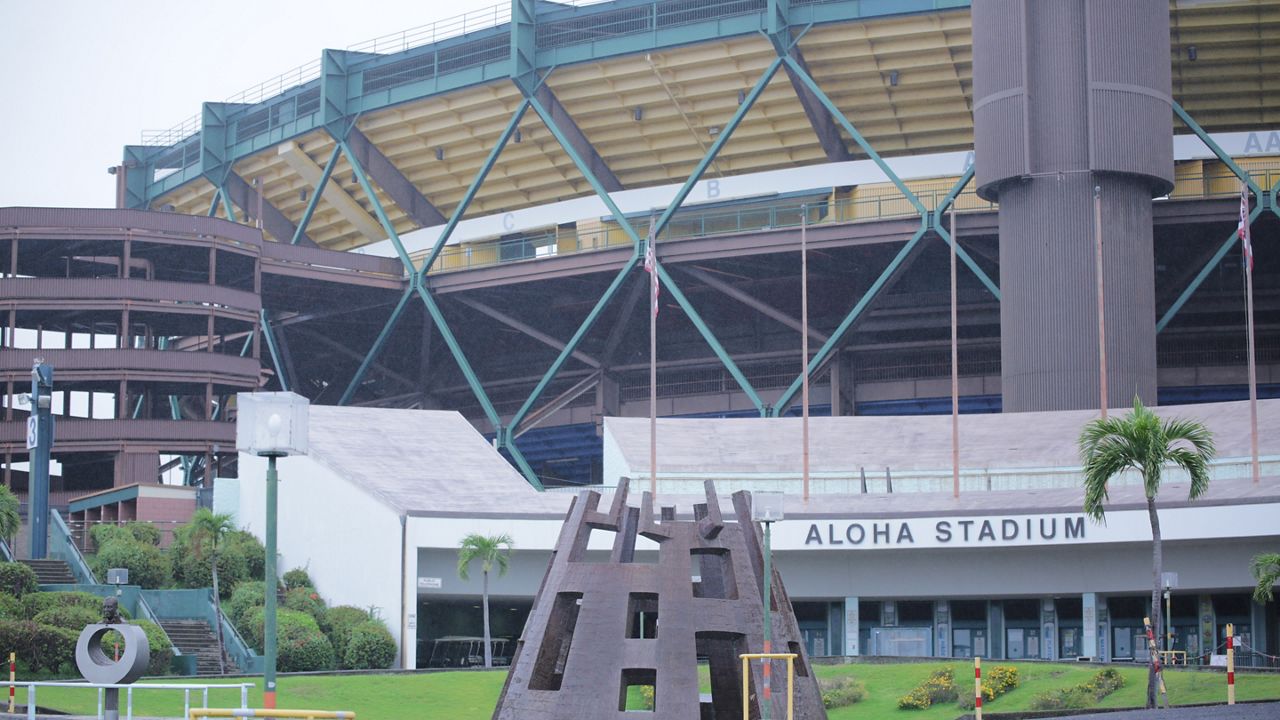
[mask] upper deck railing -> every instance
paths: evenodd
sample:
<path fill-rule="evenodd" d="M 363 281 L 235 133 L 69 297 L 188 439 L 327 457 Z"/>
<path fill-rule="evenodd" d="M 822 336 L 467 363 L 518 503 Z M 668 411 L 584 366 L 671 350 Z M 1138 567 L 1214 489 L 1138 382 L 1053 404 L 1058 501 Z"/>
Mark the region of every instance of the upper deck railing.
<path fill-rule="evenodd" d="M 793 202 L 711 211 L 682 211 L 673 218 L 659 238 L 659 242 L 778 229 L 798 228 L 802 223 L 802 208 L 808 209 L 808 226 L 815 227 L 841 223 L 876 221 L 919 216 L 916 208 L 897 190 L 888 190 L 879 194 L 839 199 L 833 202 L 821 198 L 803 203 Z M 440 254 L 430 273 L 449 272 L 554 256 L 614 248 L 631 244 L 630 236 L 616 223 L 606 222 L 586 229 L 580 220 L 578 228 L 541 231 L 519 237 L 448 245 Z M 1239 182 L 1230 172 L 1216 172 L 1180 178 L 1167 200 L 1239 197 Z M 995 210 L 997 205 L 979 197 L 971 184 L 955 199 L 954 206 L 959 213 Z M 1252 169 L 1251 176 L 1259 187 L 1270 189 L 1280 183 L 1280 158 L 1275 158 L 1276 166 Z M 918 199 L 932 212 L 949 192 L 945 188 L 916 191 Z M 648 230 L 648 218 L 634 218 L 631 223 L 642 237 Z"/>

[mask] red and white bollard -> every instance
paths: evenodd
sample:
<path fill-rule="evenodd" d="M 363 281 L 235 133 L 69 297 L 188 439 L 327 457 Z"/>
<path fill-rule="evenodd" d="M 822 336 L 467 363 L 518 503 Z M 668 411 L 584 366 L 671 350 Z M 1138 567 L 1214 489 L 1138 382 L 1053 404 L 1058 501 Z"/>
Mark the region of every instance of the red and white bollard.
<path fill-rule="evenodd" d="M 975 655 L 974 662 L 975 696 L 974 695 L 975 709 L 975 720 L 981 720 L 982 716 L 982 693 L 981 670 L 981 658 Z"/>
<path fill-rule="evenodd" d="M 1235 683 L 1234 660 L 1234 649 L 1233 624 L 1227 624 L 1226 629 L 1227 680 L 1227 699 L 1228 705 L 1235 705 Z"/>
<path fill-rule="evenodd" d="M 15 690 L 16 668 L 16 653 L 11 652 L 9 656 L 10 681 L 9 692 L 9 699 L 8 712 L 12 715 L 15 711 Z"/>

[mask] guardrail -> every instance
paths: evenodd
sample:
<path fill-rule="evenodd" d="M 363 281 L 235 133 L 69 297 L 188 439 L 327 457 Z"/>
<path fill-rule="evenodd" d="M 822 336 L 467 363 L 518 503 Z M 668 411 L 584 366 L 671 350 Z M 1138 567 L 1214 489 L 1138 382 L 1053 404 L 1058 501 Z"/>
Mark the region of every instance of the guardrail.
<path fill-rule="evenodd" d="M 66 561 L 78 583 L 97 584 L 97 580 L 81 554 L 66 523 L 58 510 L 52 508 L 50 512 L 52 520 L 50 527 L 49 557 Z"/>
<path fill-rule="evenodd" d="M 306 720 L 315 720 L 330 719 L 353 720 L 357 717 L 353 711 L 332 711 L 281 709 L 268 708 L 264 709 L 235 709 L 201 708 L 189 710 L 187 716 L 190 720 L 197 718 L 216 717 L 231 717 L 300 718 Z"/>
<path fill-rule="evenodd" d="M 823 199 L 805 203 L 788 203 L 713 212 L 686 211 L 675 216 L 659 238 L 660 242 L 777 229 L 792 229 L 801 226 L 802 206 L 808 210 L 810 227 L 901 218 L 918 217 L 918 211 L 900 192 L 892 191 L 875 195 L 841 199 L 831 203 Z M 579 228 L 573 231 L 542 231 L 520 237 L 449 245 L 441 252 L 430 274 L 478 268 L 519 261 L 620 247 L 631 244 L 630 236 L 618 225 L 608 222 L 591 228 Z M 1181 179 L 1169 195 L 1158 201 L 1239 197 L 1239 180 L 1231 173 L 1214 173 Z M 956 197 L 954 206 L 959 214 L 997 210 L 998 205 L 979 197 L 971 186 Z M 1251 170 L 1253 181 L 1266 191 L 1280 183 L 1280 167 Z M 929 189 L 915 193 L 929 211 L 935 210 L 948 193 L 949 189 Z M 643 237 L 648 232 L 648 219 L 631 219 L 636 232 Z"/>
<path fill-rule="evenodd" d="M 97 718 L 104 719 L 104 690 L 109 689 L 124 690 L 126 697 L 124 719 L 129 720 L 133 719 L 133 694 L 135 690 L 184 690 L 184 718 L 191 712 L 191 690 L 201 691 L 203 707 L 208 708 L 209 690 L 238 689 L 240 692 L 240 708 L 248 709 L 248 691 L 255 683 L 216 684 L 100 684 L 77 682 L 32 682 L 17 683 L 17 685 L 26 689 L 26 717 L 30 720 L 35 720 L 37 703 L 37 687 L 62 687 L 96 689 L 98 693 Z"/>

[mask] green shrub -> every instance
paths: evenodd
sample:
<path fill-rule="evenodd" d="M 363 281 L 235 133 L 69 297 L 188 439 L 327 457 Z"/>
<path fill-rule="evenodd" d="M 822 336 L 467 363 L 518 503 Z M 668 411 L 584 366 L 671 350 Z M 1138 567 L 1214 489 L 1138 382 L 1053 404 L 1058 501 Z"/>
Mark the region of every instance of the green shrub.
<path fill-rule="evenodd" d="M 0 562 L 0 591 L 19 597 L 38 590 L 38 582 L 36 574 L 31 568 L 24 564 L 16 562 Z"/>
<path fill-rule="evenodd" d="M 347 647 L 353 629 L 372 618 L 366 610 L 352 606 L 337 606 L 328 609 L 325 613 L 325 621 L 324 625 L 328 627 L 328 635 L 334 647 L 336 656 L 345 659 Z"/>
<path fill-rule="evenodd" d="M 35 619 L 37 615 L 49 610 L 67 607 L 75 607 L 90 611 L 100 620 L 103 603 L 103 598 L 87 592 L 69 591 L 45 591 L 29 594 L 22 599 L 24 610 L 24 619 Z M 121 614 L 126 615 L 125 611 L 121 607 Z"/>
<path fill-rule="evenodd" d="M 0 619 L 7 620 L 17 620 L 26 619 L 25 609 L 22 600 L 12 595 L 5 592 L 0 592 Z"/>
<path fill-rule="evenodd" d="M 283 672 L 290 672 L 328 670 L 335 668 L 335 658 L 332 644 L 316 625 L 313 618 L 303 613 L 281 609 L 277 620 L 278 650 L 279 669 Z"/>
<path fill-rule="evenodd" d="M 143 543 L 158 546 L 161 540 L 161 532 L 154 523 L 141 521 L 130 522 L 124 527 L 136 541 Z"/>
<path fill-rule="evenodd" d="M 1088 708 L 1125 685 L 1124 677 L 1115 669 L 1108 668 L 1100 671 L 1087 682 L 1067 688 L 1045 691 L 1033 697 L 1031 704 L 1032 710 L 1055 710 Z"/>
<path fill-rule="evenodd" d="M 18 621 L 0 620 L 0 651 L 10 651 L 15 653 L 24 666 L 34 672 L 44 671 L 57 674 L 68 675 L 73 672 L 75 646 L 80 633 L 29 621 Z"/>
<path fill-rule="evenodd" d="M 262 571 L 265 561 L 265 552 L 259 542 L 249 533 L 242 531 L 234 531 L 227 534 L 218 547 L 219 593 L 223 599 L 228 599 L 236 586 L 246 581 L 262 578 Z M 182 587 L 199 588 L 212 587 L 212 575 L 210 559 L 212 547 L 208 538 L 204 538 L 197 547 L 192 537 L 192 525 L 180 526 L 174 533 L 174 541 L 169 549 L 175 582 Z"/>
<path fill-rule="evenodd" d="M 249 614 L 254 608 L 263 607 L 265 603 L 264 591 L 264 583 L 260 581 L 245 581 L 236 585 L 228 601 L 223 604 L 223 611 L 241 634 L 247 638 L 249 634 L 247 630 L 249 623 Z"/>
<path fill-rule="evenodd" d="M 247 567 L 246 579 L 263 580 L 265 569 L 265 549 L 261 542 L 251 533 L 243 530 L 236 530 L 226 534 L 219 552 L 227 552 L 242 558 L 245 562 Z"/>
<path fill-rule="evenodd" d="M 171 583 L 172 573 L 169 557 L 156 546 L 140 542 L 130 535 L 111 538 L 100 546 L 97 554 L 91 562 L 94 573 L 100 578 L 104 577 L 108 568 L 125 568 L 129 570 L 130 583 L 144 588 L 155 589 L 167 586 Z"/>
<path fill-rule="evenodd" d="M 867 691 L 864 683 L 851 676 L 845 676 L 831 679 L 819 678 L 818 682 L 824 707 L 830 709 L 848 706 L 856 703 L 866 698 Z"/>
<path fill-rule="evenodd" d="M 995 666 L 982 672 L 982 694 L 984 706 L 996 698 L 1020 685 L 1020 675 L 1016 667 L 1010 666 Z M 959 706 L 964 709 L 973 709 L 975 705 L 973 696 L 967 694 L 959 698 Z"/>
<path fill-rule="evenodd" d="M 327 631 L 326 604 L 316 591 L 311 586 L 299 586 L 285 592 L 283 607 L 305 613 L 313 617 L 322 631 Z"/>
<path fill-rule="evenodd" d="M 955 685 L 953 669 L 948 667 L 934 671 L 927 679 L 898 701 L 899 709 L 925 709 L 934 704 L 954 702 L 958 699 L 958 692 Z"/>
<path fill-rule="evenodd" d="M 380 621 L 368 620 L 354 627 L 351 631 L 341 665 L 345 669 L 384 669 L 390 666 L 396 657 L 396 647 L 394 639 L 390 633 Z"/>
<path fill-rule="evenodd" d="M 320 628 L 313 617 L 305 613 L 285 608 L 277 608 L 277 623 L 278 645 L 283 643 L 283 634 L 287 628 L 299 627 L 320 632 Z M 263 649 L 265 607 L 255 607 L 249 611 L 245 628 L 237 628 L 245 639 L 252 644 L 257 651 L 261 653 Z"/>
<path fill-rule="evenodd" d="M 129 530 L 123 526 L 112 523 L 103 523 L 93 525 L 89 530 L 89 535 L 95 547 L 100 548 L 104 545 L 115 540 L 131 540 L 136 539 Z"/>
<path fill-rule="evenodd" d="M 95 624 L 101 622 L 101 613 L 84 607 L 74 605 L 56 606 L 41 611 L 32 618 L 37 624 L 48 625 L 73 631 L 78 634 L 88 625 Z"/>
<path fill-rule="evenodd" d="M 282 580 L 287 591 L 299 588 L 314 588 L 315 586 L 305 568 L 294 568 L 284 573 Z"/>

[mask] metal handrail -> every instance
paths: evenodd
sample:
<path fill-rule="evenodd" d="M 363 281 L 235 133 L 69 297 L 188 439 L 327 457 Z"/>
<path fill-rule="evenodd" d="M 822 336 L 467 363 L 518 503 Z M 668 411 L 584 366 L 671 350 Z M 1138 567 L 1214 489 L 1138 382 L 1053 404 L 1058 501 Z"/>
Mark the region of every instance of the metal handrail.
<path fill-rule="evenodd" d="M 877 194 L 825 202 L 789 203 L 718 212 L 685 211 L 676 214 L 658 240 L 677 240 L 765 230 L 796 228 L 801 225 L 801 206 L 810 210 L 809 227 L 832 224 L 875 221 L 918 216 L 918 212 L 902 194 L 892 188 Z M 431 270 L 431 274 L 456 271 L 560 255 L 614 248 L 630 244 L 631 238 L 617 223 L 606 223 L 592 229 L 579 229 L 569 233 L 562 231 L 538 231 L 522 237 L 451 244 L 442 251 Z M 1239 197 L 1239 189 L 1235 175 L 1225 171 L 1180 179 L 1175 187 L 1162 201 L 1211 198 Z M 975 189 L 969 188 L 956 197 L 954 205 L 960 214 L 995 210 L 998 204 L 979 198 Z M 1272 188 L 1280 181 L 1280 167 L 1252 169 L 1251 176 L 1261 187 Z M 938 188 L 916 192 L 917 197 L 932 212 L 950 191 Z M 632 220 L 633 226 L 642 235 L 647 231 L 647 220 Z M 812 212 L 821 209 L 827 212 L 822 217 L 814 218 Z"/>
<path fill-rule="evenodd" d="M 39 681 L 17 683 L 27 690 L 26 717 L 30 720 L 35 720 L 37 707 L 36 698 L 38 687 L 58 687 L 89 688 L 98 690 L 97 718 L 104 718 L 104 689 L 126 690 L 126 708 L 123 716 L 128 720 L 133 719 L 133 691 L 137 689 L 158 690 L 184 690 L 184 718 L 190 711 L 190 691 L 195 690 L 202 691 L 203 708 L 208 708 L 209 690 L 214 689 L 240 689 L 240 709 L 248 709 L 248 690 L 256 685 L 251 683 L 197 684 L 166 683 L 146 684 L 107 684 L 80 682 Z"/>
<path fill-rule="evenodd" d="M 98 584 L 96 578 L 77 547 L 66 523 L 57 509 L 51 509 L 50 513 L 52 518 L 51 529 L 58 532 L 53 536 L 64 542 L 67 546 L 64 553 L 67 557 L 63 558 L 76 576 L 79 582 L 90 584 Z"/>

